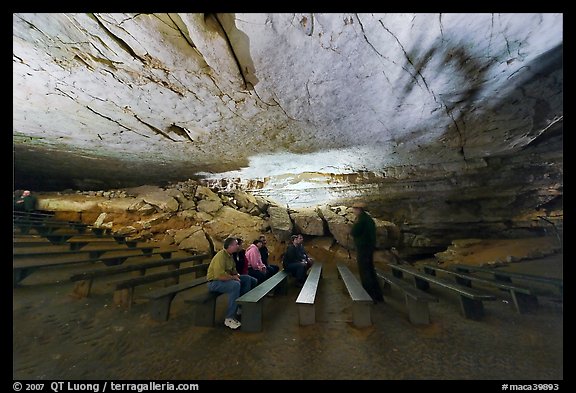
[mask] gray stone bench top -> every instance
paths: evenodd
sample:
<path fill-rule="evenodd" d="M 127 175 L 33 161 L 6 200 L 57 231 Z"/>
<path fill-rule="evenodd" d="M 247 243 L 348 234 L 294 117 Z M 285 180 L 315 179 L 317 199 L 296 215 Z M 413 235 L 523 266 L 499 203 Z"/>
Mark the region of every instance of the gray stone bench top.
<path fill-rule="evenodd" d="M 337 266 L 339 273 L 343 280 L 352 300 L 355 302 L 367 302 L 371 303 L 374 301 L 362 286 L 360 282 L 353 274 L 348 267 L 342 264 L 338 264 Z"/>
<path fill-rule="evenodd" d="M 289 275 L 285 270 L 281 270 L 271 277 L 237 299 L 236 300 L 237 303 L 257 303 L 271 291 L 281 282 Z"/>
<path fill-rule="evenodd" d="M 321 275 L 322 267 L 322 263 L 316 261 L 311 268 L 308 274 L 306 281 L 301 290 L 296 300 L 296 304 L 314 304 L 318 285 Z"/>

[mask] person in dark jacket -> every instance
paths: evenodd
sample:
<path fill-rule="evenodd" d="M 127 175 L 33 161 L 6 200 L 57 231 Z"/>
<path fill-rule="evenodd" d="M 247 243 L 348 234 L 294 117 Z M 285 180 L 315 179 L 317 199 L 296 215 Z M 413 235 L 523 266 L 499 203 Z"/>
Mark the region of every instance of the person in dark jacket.
<path fill-rule="evenodd" d="M 306 273 L 311 264 L 306 258 L 308 257 L 303 253 L 303 249 L 302 245 L 304 240 L 302 235 L 292 235 L 291 242 L 283 256 L 283 266 L 286 271 L 296 278 L 296 285 L 300 287 L 303 285 L 306 280 Z"/>
<path fill-rule="evenodd" d="M 28 190 L 24 190 L 22 194 L 14 199 L 14 210 L 26 211 L 27 212 L 32 212 L 36 210 L 37 198 Z"/>
<path fill-rule="evenodd" d="M 353 206 L 353 211 L 357 218 L 352 227 L 351 232 L 356 249 L 358 268 L 362 285 L 371 297 L 375 303 L 383 301 L 382 291 L 377 278 L 373 261 L 373 255 L 376 244 L 376 228 L 374 220 L 365 212 L 365 204 L 356 202 Z"/>
<path fill-rule="evenodd" d="M 267 240 L 265 235 L 260 235 L 259 239 L 262 241 L 262 246 L 259 250 L 261 255 L 262 261 L 270 272 L 270 276 L 271 276 L 277 273 L 280 269 L 278 265 L 273 265 L 268 263 L 269 255 L 269 251 L 267 247 Z"/>

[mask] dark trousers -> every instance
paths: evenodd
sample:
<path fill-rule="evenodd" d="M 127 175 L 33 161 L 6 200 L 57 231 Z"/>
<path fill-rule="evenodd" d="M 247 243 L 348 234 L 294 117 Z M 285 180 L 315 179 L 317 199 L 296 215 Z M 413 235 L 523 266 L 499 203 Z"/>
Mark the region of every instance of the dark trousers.
<path fill-rule="evenodd" d="M 358 268 L 362 285 L 374 301 L 383 301 L 382 291 L 377 278 L 373 261 L 373 255 L 374 249 L 370 248 L 363 248 L 361 249 L 357 249 L 357 258 Z"/>
<path fill-rule="evenodd" d="M 305 282 L 307 268 L 306 264 L 302 263 L 292 263 L 290 264 L 285 266 L 284 270 L 288 272 L 294 277 L 301 283 Z"/>
<path fill-rule="evenodd" d="M 269 277 L 273 276 L 275 274 L 280 270 L 279 266 L 275 265 L 266 265 L 267 267 Z"/>
<path fill-rule="evenodd" d="M 249 267 L 248 270 L 248 274 L 252 277 L 256 278 L 258 282 L 258 285 L 265 281 L 265 280 L 269 278 L 269 276 L 268 271 L 264 272 Z"/>

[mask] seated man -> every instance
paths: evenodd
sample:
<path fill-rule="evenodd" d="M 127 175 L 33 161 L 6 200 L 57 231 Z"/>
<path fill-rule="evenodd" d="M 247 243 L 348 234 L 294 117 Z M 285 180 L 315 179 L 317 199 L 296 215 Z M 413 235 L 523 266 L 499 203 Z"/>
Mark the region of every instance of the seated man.
<path fill-rule="evenodd" d="M 291 242 L 283 256 L 283 265 L 285 270 L 295 277 L 297 286 L 302 286 L 306 279 L 306 271 L 312 266 L 313 262 L 306 254 L 303 247 L 303 236 L 299 234 L 291 237 Z"/>
<path fill-rule="evenodd" d="M 234 261 L 231 254 L 238 251 L 238 243 L 236 238 L 226 238 L 224 242 L 224 248 L 214 255 L 209 265 L 207 273 L 208 289 L 211 292 L 228 293 L 228 305 L 224 325 L 232 329 L 236 329 L 242 325 L 236 317 L 238 307 L 236 303 L 236 299 L 249 291 L 257 280 L 247 275 L 241 275 L 237 273 Z"/>
<path fill-rule="evenodd" d="M 269 272 L 270 276 L 271 276 L 277 273 L 280 269 L 278 265 L 269 264 L 268 260 L 269 258 L 269 251 L 267 247 L 267 240 L 265 235 L 260 235 L 259 239 L 262 241 L 262 246 L 259 250 L 261 255 L 262 262 L 267 268 Z"/>

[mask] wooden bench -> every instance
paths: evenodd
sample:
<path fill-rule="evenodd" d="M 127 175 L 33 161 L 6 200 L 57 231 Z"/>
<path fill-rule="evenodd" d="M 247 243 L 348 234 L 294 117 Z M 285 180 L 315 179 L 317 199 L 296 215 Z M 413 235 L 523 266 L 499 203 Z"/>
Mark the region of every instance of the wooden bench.
<path fill-rule="evenodd" d="M 134 248 L 146 244 L 135 240 L 131 241 L 124 241 L 110 240 L 106 238 L 95 238 L 87 240 L 83 239 L 78 240 L 76 239 L 71 239 L 65 242 L 59 244 L 52 243 L 48 240 L 42 237 L 43 240 L 39 240 L 20 238 L 13 238 L 13 248 L 39 248 L 48 246 L 55 250 L 68 250 L 73 251 L 81 249 L 87 245 L 98 246 L 102 246 L 118 244 L 122 244 L 129 248 Z"/>
<path fill-rule="evenodd" d="M 508 291 L 512 297 L 513 303 L 518 313 L 522 314 L 536 307 L 538 303 L 537 297 L 533 293 L 531 289 L 514 286 L 505 282 L 494 280 L 490 280 L 446 269 L 436 266 L 427 264 L 423 266 L 425 273 L 435 276 L 437 271 L 445 273 L 454 276 L 457 283 L 468 287 L 472 287 L 472 281 L 476 281 L 476 282 Z"/>
<path fill-rule="evenodd" d="M 402 265 L 388 264 L 392 270 L 394 276 L 401 279 L 404 272 L 413 276 L 415 285 L 419 289 L 426 291 L 429 289 L 430 283 L 449 289 L 455 292 L 459 295 L 460 305 L 460 309 L 464 318 L 475 320 L 480 320 L 484 315 L 483 301 L 496 300 L 494 295 L 472 288 L 462 286 L 454 282 L 443 279 L 423 273 L 415 269 Z"/>
<path fill-rule="evenodd" d="M 477 272 L 487 273 L 493 276 L 495 280 L 498 280 L 504 282 L 512 282 L 514 279 L 551 285 L 558 289 L 560 295 L 563 295 L 563 279 L 529 274 L 505 271 L 497 268 L 489 268 L 460 264 L 457 264 L 450 266 L 458 272 L 466 273 Z"/>
<path fill-rule="evenodd" d="M 173 252 L 178 251 L 175 249 L 160 249 L 147 254 L 143 254 L 140 252 L 125 252 L 121 255 L 103 256 L 96 258 L 87 259 L 57 260 L 41 260 L 25 261 L 13 260 L 13 286 L 16 287 L 21 281 L 39 268 L 50 267 L 65 266 L 83 263 L 102 262 L 107 266 L 113 266 L 122 264 L 126 259 L 134 257 L 149 257 L 158 254 L 167 259 L 171 257 Z"/>
<path fill-rule="evenodd" d="M 322 263 L 315 262 L 309 272 L 306 280 L 296 300 L 296 303 L 298 307 L 299 315 L 299 322 L 301 326 L 310 325 L 315 323 L 315 299 L 319 282 L 322 272 Z"/>
<path fill-rule="evenodd" d="M 383 281 L 383 291 L 388 292 L 392 286 L 401 291 L 404 295 L 406 307 L 408 311 L 409 319 L 412 324 L 430 324 L 429 302 L 439 302 L 438 298 L 416 288 L 412 286 L 407 282 L 377 270 L 377 277 Z"/>
<path fill-rule="evenodd" d="M 131 244 L 135 246 L 137 242 L 132 240 L 127 240 L 125 235 L 108 234 L 100 233 L 81 233 L 83 234 L 74 233 L 72 234 L 51 234 L 47 235 L 29 234 L 13 234 L 13 243 L 26 243 L 35 242 L 40 243 L 42 242 L 48 245 L 70 245 L 70 249 L 79 249 L 88 244 L 95 242 L 115 242 L 118 244 L 125 244 L 129 246 Z"/>
<path fill-rule="evenodd" d="M 142 254 L 149 254 L 156 248 L 161 247 L 157 245 L 145 245 L 143 246 L 127 248 L 112 247 L 74 250 L 63 250 L 55 249 L 50 246 L 44 248 L 40 247 L 36 247 L 32 249 L 23 249 L 21 248 L 13 250 L 13 257 L 18 259 L 35 258 L 39 257 L 42 258 L 59 257 L 72 255 L 75 256 L 87 254 L 88 259 L 98 258 L 105 253 L 112 252 L 126 251 L 127 250 L 134 251 L 138 250 L 142 252 Z"/>
<path fill-rule="evenodd" d="M 205 259 L 209 258 L 209 254 L 203 254 L 199 255 L 189 256 L 178 258 L 173 258 L 163 259 L 128 265 L 122 265 L 90 270 L 72 275 L 69 280 L 77 282 L 72 292 L 77 296 L 81 298 L 89 296 L 93 282 L 95 278 L 103 277 L 130 272 L 138 272 L 140 276 L 144 276 L 147 269 L 155 268 L 165 266 L 169 266 L 170 269 L 175 270 L 180 268 L 180 264 L 185 262 L 196 261 L 200 262 Z"/>
<path fill-rule="evenodd" d="M 271 277 L 248 292 L 236 299 L 236 303 L 242 306 L 242 323 L 241 327 L 242 331 L 251 332 L 258 332 L 262 330 L 263 312 L 263 303 L 262 299 L 273 290 L 275 294 L 287 294 L 288 279 L 287 281 L 288 273 L 283 270 L 278 272 Z"/>
<path fill-rule="evenodd" d="M 76 231 L 79 233 L 84 233 L 90 226 L 84 223 L 68 221 L 48 220 L 20 219 L 15 219 L 13 222 L 13 226 L 19 229 L 21 233 L 26 234 L 32 229 L 41 234 L 49 234 L 57 230 L 64 229 L 71 229 Z"/>
<path fill-rule="evenodd" d="M 128 279 L 120 280 L 109 283 L 111 285 L 115 287 L 113 301 L 115 305 L 126 307 L 130 309 L 133 301 L 134 289 L 138 286 L 166 279 L 173 279 L 169 284 L 177 284 L 180 275 L 199 272 L 206 272 L 209 265 L 208 263 L 199 265 L 170 270 L 163 272 L 156 273 Z"/>
<path fill-rule="evenodd" d="M 158 321 L 168 321 L 170 314 L 170 310 L 172 301 L 177 294 L 183 291 L 191 289 L 208 282 L 206 276 L 205 276 L 188 281 L 156 290 L 141 296 L 150 300 L 150 309 L 149 313 L 152 319 Z M 214 304 L 205 306 L 199 313 L 197 322 L 199 322 L 198 326 L 206 326 L 201 324 L 207 322 L 201 319 L 203 318 L 212 321 L 207 323 L 214 323 L 215 303 L 216 296 L 214 296 Z M 198 304 L 203 305 L 208 303 L 206 297 L 202 302 L 198 297 L 195 299 L 190 299 L 186 301 L 189 302 L 195 301 Z"/>
<path fill-rule="evenodd" d="M 358 327 L 366 327 L 372 325 L 371 311 L 373 303 L 373 299 L 371 297 L 362 286 L 360 282 L 353 274 L 348 267 L 342 264 L 337 264 L 338 273 L 338 277 L 342 279 L 352 300 L 353 304 L 352 308 L 353 320 L 354 325 Z"/>

